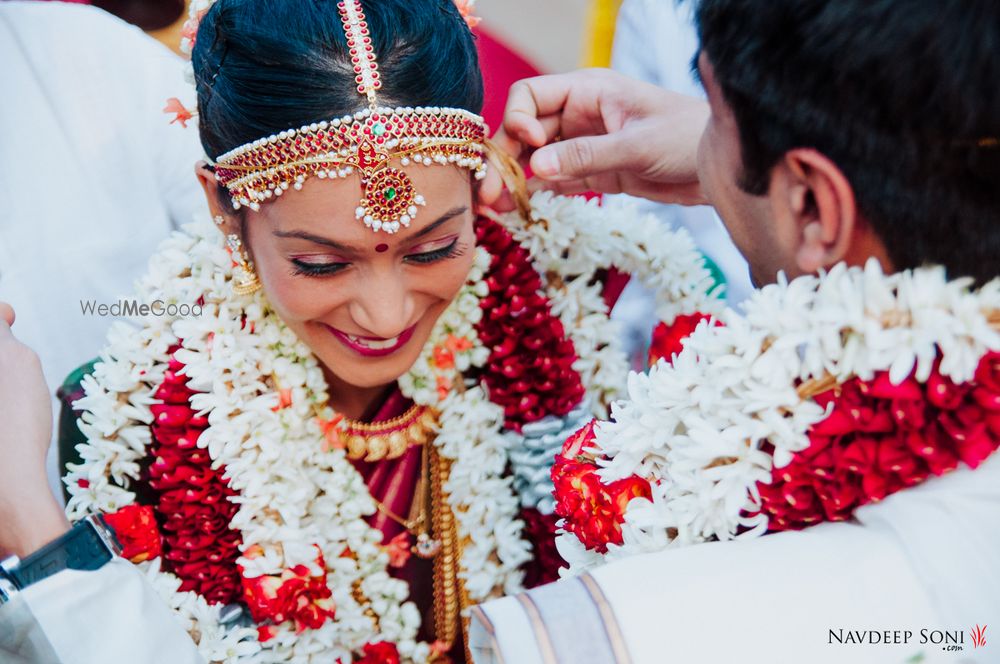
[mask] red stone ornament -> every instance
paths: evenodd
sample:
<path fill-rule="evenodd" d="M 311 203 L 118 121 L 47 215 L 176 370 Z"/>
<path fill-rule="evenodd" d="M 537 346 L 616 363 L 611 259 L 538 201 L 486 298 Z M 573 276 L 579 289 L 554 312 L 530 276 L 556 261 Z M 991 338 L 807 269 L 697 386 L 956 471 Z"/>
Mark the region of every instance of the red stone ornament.
<path fill-rule="evenodd" d="M 283 195 L 289 188 L 301 189 L 307 177 L 342 178 L 358 173 L 363 190 L 355 216 L 374 231 L 395 233 L 409 225 L 426 201 L 416 192 L 407 173 L 390 163 L 397 159 L 400 166 L 442 164 L 471 169 L 479 180 L 485 176 L 485 123 L 482 117 L 461 109 L 433 107 L 379 108 L 375 92 L 381 88 L 381 79 L 363 8 L 358 0 L 343 0 L 337 5 L 347 41 L 358 92 L 368 100 L 368 108 L 355 114 L 283 131 L 236 148 L 217 158 L 216 177 L 229 191 L 235 208 L 245 206 L 258 211 L 261 204 Z"/>

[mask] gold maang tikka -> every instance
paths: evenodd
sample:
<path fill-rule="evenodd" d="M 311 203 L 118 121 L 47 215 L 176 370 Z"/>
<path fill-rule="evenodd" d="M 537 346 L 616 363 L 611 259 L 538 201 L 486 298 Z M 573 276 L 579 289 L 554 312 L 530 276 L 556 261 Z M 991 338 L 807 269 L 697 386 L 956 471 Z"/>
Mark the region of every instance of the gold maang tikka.
<path fill-rule="evenodd" d="M 486 126 L 482 117 L 462 109 L 434 107 L 379 107 L 376 93 L 381 87 L 381 79 L 365 15 L 359 0 L 344 0 L 337 5 L 346 36 L 358 92 L 368 100 L 368 108 L 355 114 L 284 131 L 239 147 L 219 157 L 215 163 L 217 179 L 229 190 L 235 209 L 245 206 L 258 211 L 260 204 L 284 194 L 289 188 L 300 189 L 308 177 L 341 178 L 357 173 L 361 179 L 362 197 L 355 211 L 356 217 L 374 231 L 394 233 L 410 224 L 426 201 L 415 189 L 409 175 L 391 164 L 455 165 L 472 170 L 480 180 L 486 174 Z"/>

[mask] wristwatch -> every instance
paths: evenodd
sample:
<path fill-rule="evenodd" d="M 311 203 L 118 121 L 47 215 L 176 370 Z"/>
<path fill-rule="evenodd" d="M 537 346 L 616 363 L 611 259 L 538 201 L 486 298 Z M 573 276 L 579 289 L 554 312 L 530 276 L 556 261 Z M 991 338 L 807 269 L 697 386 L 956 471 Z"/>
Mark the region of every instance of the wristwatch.
<path fill-rule="evenodd" d="M 88 515 L 73 526 L 69 531 L 22 560 L 16 556 L 11 556 L 0 562 L 0 604 L 4 603 L 19 591 L 60 571 L 67 569 L 86 571 L 98 570 L 121 553 L 121 548 L 113 531 L 104 521 L 100 515 Z"/>

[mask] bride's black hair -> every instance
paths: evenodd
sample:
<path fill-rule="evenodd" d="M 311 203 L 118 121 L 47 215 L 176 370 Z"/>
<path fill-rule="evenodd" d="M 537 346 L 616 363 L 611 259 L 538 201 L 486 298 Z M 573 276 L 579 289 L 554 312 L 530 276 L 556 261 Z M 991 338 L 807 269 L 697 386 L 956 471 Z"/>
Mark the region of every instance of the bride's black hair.
<path fill-rule="evenodd" d="M 336 0 L 219 0 L 201 20 L 192 59 L 197 87 L 200 135 L 203 148 L 212 159 L 242 144 L 288 129 L 353 113 L 367 107 L 367 100 L 358 93 Z M 483 85 L 474 39 L 452 0 L 362 0 L 382 78 L 379 103 L 386 106 L 434 106 L 462 108 L 479 114 L 483 101 Z"/>

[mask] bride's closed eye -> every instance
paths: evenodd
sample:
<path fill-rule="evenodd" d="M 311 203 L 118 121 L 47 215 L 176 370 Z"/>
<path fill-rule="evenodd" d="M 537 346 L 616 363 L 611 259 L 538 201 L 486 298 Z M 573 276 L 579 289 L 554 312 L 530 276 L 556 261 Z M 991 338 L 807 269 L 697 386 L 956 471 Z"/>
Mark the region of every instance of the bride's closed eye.
<path fill-rule="evenodd" d="M 428 264 L 460 256 L 465 253 L 465 245 L 460 245 L 457 236 L 452 239 L 446 239 L 422 244 L 415 247 L 416 251 L 405 256 L 405 260 L 412 263 L 424 264 Z"/>
<path fill-rule="evenodd" d="M 425 265 L 430 264 L 464 255 L 466 248 L 465 244 L 460 244 L 458 236 L 453 238 L 421 244 L 414 248 L 418 250 L 405 256 L 404 260 L 410 263 Z M 331 261 L 328 255 L 321 256 L 302 256 L 290 259 L 293 266 L 292 275 L 297 276 L 307 276 L 316 277 L 329 276 L 340 272 L 351 265 L 349 261 L 335 260 Z"/>

